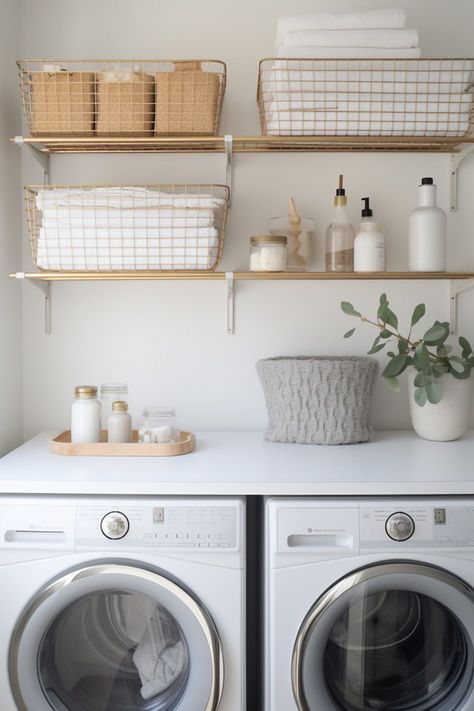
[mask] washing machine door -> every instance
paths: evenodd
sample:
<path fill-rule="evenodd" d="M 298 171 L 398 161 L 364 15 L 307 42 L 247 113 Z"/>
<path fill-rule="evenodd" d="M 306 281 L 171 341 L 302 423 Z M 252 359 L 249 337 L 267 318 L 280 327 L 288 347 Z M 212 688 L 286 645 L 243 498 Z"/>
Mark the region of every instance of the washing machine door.
<path fill-rule="evenodd" d="M 160 572 L 142 567 L 130 562 L 103 562 L 78 568 L 53 581 L 38 593 L 25 610 L 14 631 L 10 647 L 9 668 L 12 691 L 19 711 L 162 711 L 214 711 L 219 705 L 223 681 L 223 657 L 218 634 L 209 614 L 193 595 L 177 582 Z"/>
<path fill-rule="evenodd" d="M 390 711 L 458 711 L 474 708 L 473 684 L 474 668 L 474 592 L 465 582 L 441 569 L 424 564 L 402 561 L 381 563 L 360 569 L 341 579 L 317 600 L 306 616 L 297 635 L 292 657 L 292 684 L 298 709 L 305 711 L 359 711 L 376 709 Z"/>

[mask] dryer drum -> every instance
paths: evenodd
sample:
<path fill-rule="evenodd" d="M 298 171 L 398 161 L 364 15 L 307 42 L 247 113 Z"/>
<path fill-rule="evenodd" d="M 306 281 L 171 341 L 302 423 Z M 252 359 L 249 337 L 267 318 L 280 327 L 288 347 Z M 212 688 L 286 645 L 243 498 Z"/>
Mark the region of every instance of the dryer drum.
<path fill-rule="evenodd" d="M 324 676 L 327 689 L 340 711 L 360 711 L 364 709 L 383 709 L 387 711 L 426 711 L 444 708 L 443 703 L 458 685 L 466 667 L 468 655 L 465 633 L 457 619 L 444 605 L 425 595 L 408 590 L 391 590 L 373 593 L 352 602 L 338 619 L 330 632 L 324 655 Z"/>

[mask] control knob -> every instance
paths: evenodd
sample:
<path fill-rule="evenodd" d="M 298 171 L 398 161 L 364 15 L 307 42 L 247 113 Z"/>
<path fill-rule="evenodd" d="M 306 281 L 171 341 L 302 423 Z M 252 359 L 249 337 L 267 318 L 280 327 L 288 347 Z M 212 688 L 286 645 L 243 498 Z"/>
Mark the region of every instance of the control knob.
<path fill-rule="evenodd" d="M 394 541 L 400 542 L 408 540 L 413 534 L 415 530 L 415 523 L 411 516 L 403 512 L 395 512 L 387 518 L 385 528 L 387 535 Z"/>
<path fill-rule="evenodd" d="M 129 521 L 125 514 L 118 511 L 113 511 L 108 513 L 102 518 L 100 526 L 102 532 L 108 539 L 121 539 L 129 532 Z"/>

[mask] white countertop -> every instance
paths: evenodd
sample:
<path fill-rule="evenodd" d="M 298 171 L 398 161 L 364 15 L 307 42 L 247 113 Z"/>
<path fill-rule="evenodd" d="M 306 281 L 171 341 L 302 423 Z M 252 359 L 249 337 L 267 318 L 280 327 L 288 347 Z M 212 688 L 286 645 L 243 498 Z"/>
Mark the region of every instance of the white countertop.
<path fill-rule="evenodd" d="M 143 457 L 67 457 L 50 454 L 48 450 L 49 433 L 41 434 L 0 460 L 0 494 L 193 495 L 323 495 L 327 496 L 354 495 L 474 495 L 474 432 L 470 432 L 461 440 L 449 443 L 428 442 L 419 438 L 411 431 L 378 431 L 373 442 L 346 446 L 313 446 L 264 442 L 261 432 L 209 431 L 197 433 L 197 448 L 192 454 L 176 457 L 159 458 Z"/>

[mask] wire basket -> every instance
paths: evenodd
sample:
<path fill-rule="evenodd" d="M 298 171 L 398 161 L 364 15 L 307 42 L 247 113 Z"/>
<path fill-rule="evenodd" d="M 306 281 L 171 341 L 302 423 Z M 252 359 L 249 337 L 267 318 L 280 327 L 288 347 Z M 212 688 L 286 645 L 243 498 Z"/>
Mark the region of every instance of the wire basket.
<path fill-rule="evenodd" d="M 474 135 L 473 90 L 474 80 L 474 59 L 296 59 L 277 58 L 261 60 L 259 67 L 258 100 L 262 135 L 297 136 L 358 136 L 461 137 Z"/>
<path fill-rule="evenodd" d="M 18 60 L 21 98 L 27 127 L 31 135 L 48 137 L 121 136 L 135 137 L 194 135 L 218 135 L 226 81 L 226 66 L 222 61 L 212 60 Z"/>
<path fill-rule="evenodd" d="M 41 271 L 70 272 L 138 272 L 159 270 L 214 271 L 217 267 L 222 254 L 229 195 L 229 187 L 222 185 L 196 184 L 169 185 L 55 186 L 33 185 L 25 187 L 27 218 L 32 254 L 35 265 Z"/>

